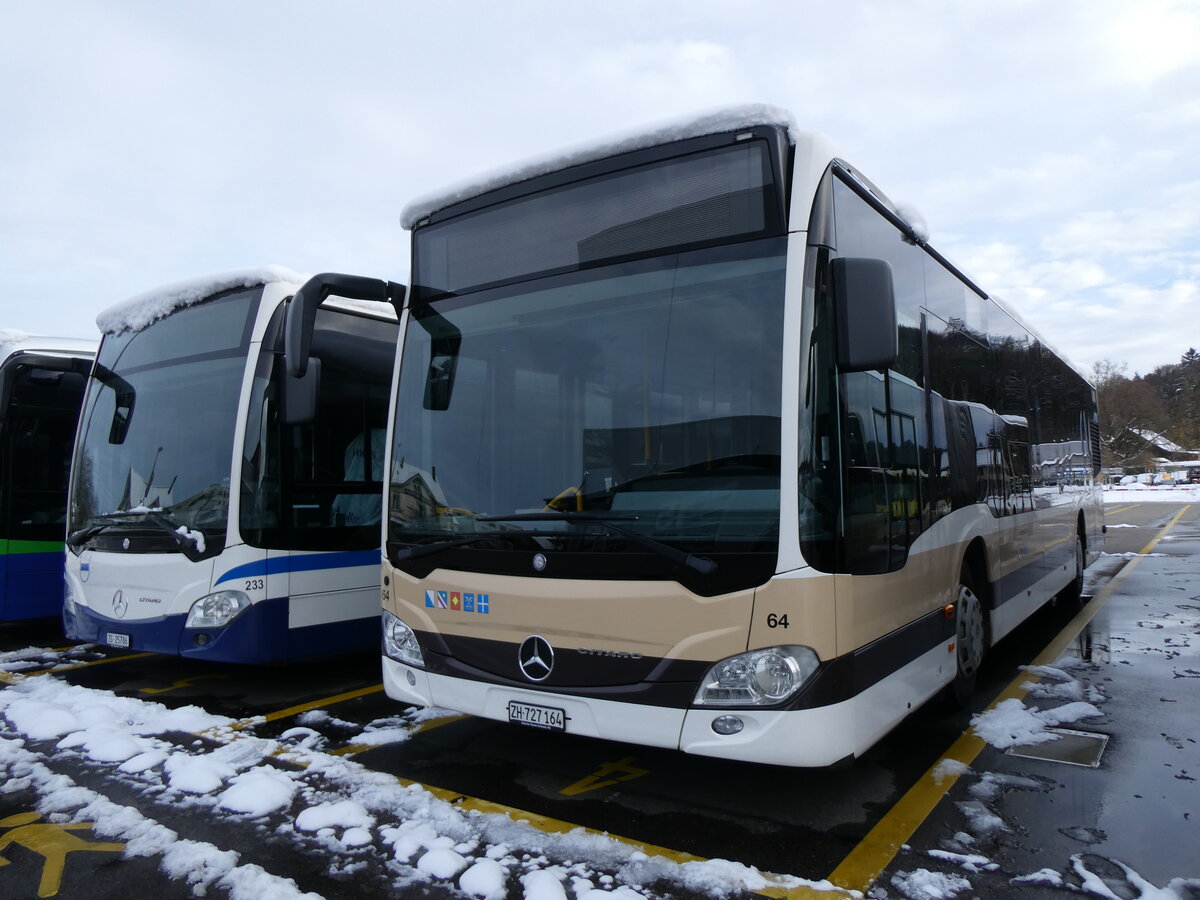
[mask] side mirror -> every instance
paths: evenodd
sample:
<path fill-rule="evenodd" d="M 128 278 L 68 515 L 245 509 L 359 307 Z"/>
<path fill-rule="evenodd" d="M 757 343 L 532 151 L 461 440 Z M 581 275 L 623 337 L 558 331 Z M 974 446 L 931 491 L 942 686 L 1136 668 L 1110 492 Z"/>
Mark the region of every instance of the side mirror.
<path fill-rule="evenodd" d="M 841 372 L 855 372 L 890 368 L 896 361 L 898 349 L 897 317 L 891 264 L 883 260 L 863 258 L 835 258 L 831 264 L 832 281 L 838 337 L 837 360 Z"/>
<path fill-rule="evenodd" d="M 414 315 L 414 320 L 431 336 L 430 359 L 423 400 L 423 408 L 440 412 L 449 408 L 462 339 L 460 330 L 438 313 L 427 307 Z"/>
<path fill-rule="evenodd" d="M 302 376 L 296 377 L 289 375 L 283 379 L 283 422 L 288 425 L 298 425 L 312 422 L 316 416 L 320 386 L 321 364 L 320 358 L 308 358 L 305 372 Z"/>
<path fill-rule="evenodd" d="M 403 302 L 405 291 L 404 286 L 385 280 L 334 273 L 323 273 L 314 276 L 298 289 L 289 303 L 284 326 L 284 350 L 289 375 L 296 378 L 302 377 L 307 369 L 317 308 L 331 295 L 355 300 L 388 302 L 399 309 Z"/>
<path fill-rule="evenodd" d="M 284 386 L 283 411 L 285 423 L 292 425 L 308 423 L 315 419 L 320 383 L 319 359 L 310 356 L 313 330 L 318 307 L 331 295 L 348 299 L 391 303 L 399 311 L 405 295 L 404 286 L 385 280 L 333 273 L 324 273 L 313 276 L 298 289 L 289 302 L 284 323 L 284 354 L 287 375 Z"/>
<path fill-rule="evenodd" d="M 125 440 L 133 414 L 136 397 L 136 392 L 133 386 L 126 380 L 98 362 L 96 362 L 92 371 L 93 377 L 114 392 L 114 407 L 108 440 L 112 444 L 122 444 Z"/>

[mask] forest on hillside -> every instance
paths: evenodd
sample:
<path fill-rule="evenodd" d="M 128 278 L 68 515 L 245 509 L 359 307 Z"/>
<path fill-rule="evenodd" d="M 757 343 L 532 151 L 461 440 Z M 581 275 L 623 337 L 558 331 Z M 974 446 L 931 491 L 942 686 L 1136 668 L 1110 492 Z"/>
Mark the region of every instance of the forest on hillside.
<path fill-rule="evenodd" d="M 1190 347 L 1176 363 L 1159 366 L 1147 374 L 1128 376 L 1126 364 L 1103 359 L 1093 365 L 1093 374 L 1098 392 L 1103 467 L 1151 468 L 1154 458 L 1195 459 L 1195 453 L 1164 452 L 1160 436 L 1185 451 L 1200 451 L 1200 352 Z"/>

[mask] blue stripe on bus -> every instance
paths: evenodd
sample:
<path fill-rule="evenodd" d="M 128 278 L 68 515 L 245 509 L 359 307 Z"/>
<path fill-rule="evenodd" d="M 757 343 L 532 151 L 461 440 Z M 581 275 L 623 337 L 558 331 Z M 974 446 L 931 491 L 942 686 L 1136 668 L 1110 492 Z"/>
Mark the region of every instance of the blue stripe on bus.
<path fill-rule="evenodd" d="M 130 621 L 107 618 L 81 605 L 63 611 L 64 632 L 68 638 L 105 645 L 109 634 L 126 635 L 130 651 L 146 651 L 220 662 L 259 664 L 278 661 L 312 659 L 378 649 L 381 639 L 379 615 L 295 628 L 288 628 L 288 600 L 285 596 L 255 603 L 224 628 L 185 629 L 186 614 L 178 614 L 143 620 Z M 202 633 L 204 643 L 196 643 L 196 637 Z"/>
<path fill-rule="evenodd" d="M 375 565 L 381 565 L 381 555 L 378 549 L 360 551 L 349 551 L 303 555 L 291 555 L 267 558 L 232 568 L 214 582 L 214 586 L 230 580 L 305 571 Z"/>

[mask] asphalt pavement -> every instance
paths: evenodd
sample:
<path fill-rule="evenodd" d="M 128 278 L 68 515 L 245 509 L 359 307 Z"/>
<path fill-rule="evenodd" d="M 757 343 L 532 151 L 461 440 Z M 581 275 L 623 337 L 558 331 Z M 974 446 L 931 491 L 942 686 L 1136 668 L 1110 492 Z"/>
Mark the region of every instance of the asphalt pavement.
<path fill-rule="evenodd" d="M 1200 898 L 1200 520 L 1194 507 L 1169 510 L 1173 517 L 1086 605 L 1034 664 L 1060 667 L 1060 671 L 1022 672 L 992 706 L 1014 696 L 1029 708 L 1050 711 L 1076 698 L 1093 703 L 1102 714 L 1061 726 L 1076 733 L 1063 741 L 1005 751 L 965 734 L 883 819 L 832 877 L 846 887 L 866 888 L 872 897 L 933 897 L 940 885 L 949 896 L 1034 898 L 1087 895 L 1114 898 Z M 920 819 L 913 806 L 932 801 L 936 805 Z M 872 852 L 875 860 L 892 859 L 872 873 Z M 1126 558 L 1109 557 L 1102 566 Z"/>
<path fill-rule="evenodd" d="M 719 857 L 881 898 L 1047 898 L 1091 896 L 1127 900 L 1200 900 L 1200 505 L 1109 504 L 1109 554 L 1090 569 L 1082 608 L 1048 607 L 994 648 L 972 708 L 954 713 L 934 704 L 921 709 L 854 765 L 815 771 L 743 765 L 451 716 L 410 727 L 407 740 L 374 746 L 357 745 L 355 735 L 408 713 L 382 694 L 374 654 L 320 666 L 255 667 L 199 666 L 193 661 L 86 646 L 60 649 L 29 665 L 72 684 L 258 721 L 245 735 L 271 741 L 301 723 L 329 753 L 354 760 L 376 776 L 423 784 L 460 810 L 502 812 L 551 831 L 582 825 L 679 858 Z M 34 814 L 40 810 L 36 780 L 13 778 L 0 791 L 0 898 L 34 896 L 105 898 L 194 895 L 187 877 L 167 877 L 157 855 L 116 850 L 110 835 Z M 47 771 L 126 809 L 137 809 L 190 840 L 239 849 L 245 864 L 294 878 L 301 888 L 331 898 L 374 892 L 408 896 L 460 896 L 452 883 L 410 883 L 400 889 L 368 848 L 356 852 L 353 870 L 293 838 L 272 819 L 258 826 L 163 803 L 50 743 L 37 746 Z M 969 729 L 970 718 L 1007 701 L 1047 714 L 1085 702 L 1098 714 L 1064 724 L 1077 735 L 1011 752 L 987 744 Z M 56 645 L 52 627 L 0 628 L 0 650 Z M 831 892 L 792 891 L 789 898 L 837 896 Z M 198 744 L 198 735 L 173 735 L 181 747 Z M 656 896 L 693 896 L 675 884 Z M 69 862 L 54 872 L 45 849 Z M 522 900 L 521 886 L 513 879 L 507 900 Z"/>

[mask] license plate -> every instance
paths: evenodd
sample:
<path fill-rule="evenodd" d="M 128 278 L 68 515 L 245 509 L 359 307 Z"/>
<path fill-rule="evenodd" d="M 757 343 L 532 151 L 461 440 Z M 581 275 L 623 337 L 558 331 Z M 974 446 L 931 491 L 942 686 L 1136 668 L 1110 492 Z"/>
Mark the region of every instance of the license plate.
<path fill-rule="evenodd" d="M 511 700 L 508 704 L 508 721 L 528 726 L 557 731 L 565 731 L 565 724 L 566 718 L 564 709 L 545 707 Z"/>
<path fill-rule="evenodd" d="M 106 642 L 108 646 L 116 648 L 128 648 L 130 645 L 130 635 L 115 633 L 106 633 Z"/>

